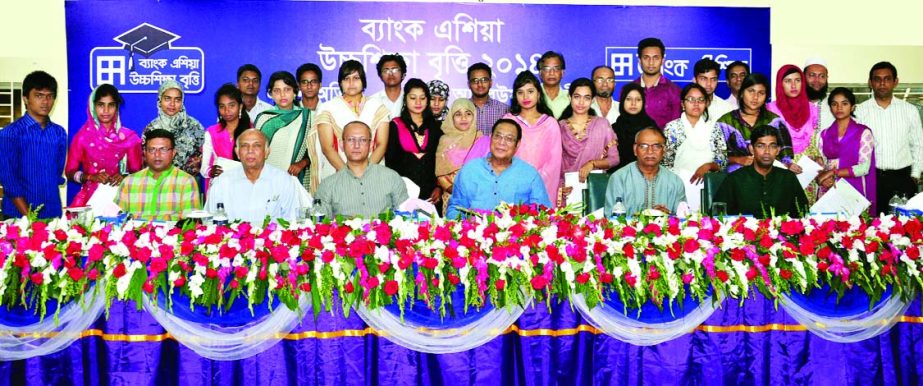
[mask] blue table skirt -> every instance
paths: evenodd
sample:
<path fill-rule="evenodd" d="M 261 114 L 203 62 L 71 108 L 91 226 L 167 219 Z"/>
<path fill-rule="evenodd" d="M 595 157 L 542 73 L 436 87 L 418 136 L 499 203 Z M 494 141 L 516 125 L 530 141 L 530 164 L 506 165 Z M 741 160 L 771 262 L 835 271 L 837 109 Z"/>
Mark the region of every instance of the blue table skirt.
<path fill-rule="evenodd" d="M 12 385 L 374 385 L 686 385 L 899 385 L 920 384 L 923 378 L 923 321 L 919 299 L 915 300 L 901 323 L 881 336 L 854 344 L 832 343 L 813 336 L 781 310 L 775 311 L 771 302 L 757 294 L 741 308 L 736 301 L 727 302 L 695 332 L 675 340 L 650 347 L 632 346 L 595 331 L 565 302 L 554 306 L 550 314 L 543 303 L 526 311 L 510 331 L 479 348 L 458 354 L 434 355 L 411 351 L 378 337 L 354 313 L 343 319 L 341 311 L 321 315 L 316 322 L 311 315 L 285 340 L 265 352 L 248 359 L 229 362 L 206 360 L 171 339 L 151 317 L 128 303 L 114 303 L 109 320 L 98 320 L 85 336 L 65 350 L 43 357 L 0 363 L 0 379 Z"/>

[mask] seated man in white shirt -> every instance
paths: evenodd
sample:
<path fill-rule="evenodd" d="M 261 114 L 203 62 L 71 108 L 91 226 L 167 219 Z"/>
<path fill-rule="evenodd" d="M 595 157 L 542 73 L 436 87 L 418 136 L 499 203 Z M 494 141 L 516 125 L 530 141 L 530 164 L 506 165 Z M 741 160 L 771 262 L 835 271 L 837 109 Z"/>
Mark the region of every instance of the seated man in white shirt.
<path fill-rule="evenodd" d="M 261 131 L 254 129 L 247 129 L 238 138 L 235 145 L 235 151 L 243 167 L 226 171 L 216 179 L 208 193 L 206 208 L 210 213 L 216 213 L 218 204 L 223 204 L 229 221 L 240 220 L 261 224 L 267 216 L 273 220 L 280 218 L 290 221 L 296 219 L 298 211 L 301 210 L 299 185 L 292 182 L 292 178 L 287 172 L 265 164 L 270 150 L 266 136 Z"/>

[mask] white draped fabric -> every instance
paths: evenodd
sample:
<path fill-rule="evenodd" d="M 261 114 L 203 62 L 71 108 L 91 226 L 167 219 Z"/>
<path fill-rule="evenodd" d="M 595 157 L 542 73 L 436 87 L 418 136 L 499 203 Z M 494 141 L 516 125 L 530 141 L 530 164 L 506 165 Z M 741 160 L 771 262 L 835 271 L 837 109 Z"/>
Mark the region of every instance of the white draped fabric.
<path fill-rule="evenodd" d="M 309 296 L 301 296 L 299 303 L 300 313 L 289 309 L 282 303 L 276 304 L 272 313 L 241 326 L 223 327 L 215 324 L 191 322 L 173 315 L 165 309 L 158 307 L 145 296 L 144 300 L 144 309 L 154 317 L 159 324 L 179 342 L 207 359 L 227 361 L 243 359 L 259 354 L 276 344 L 295 328 L 312 308 Z"/>
<path fill-rule="evenodd" d="M 105 284 L 100 282 L 86 294 L 81 302 L 70 302 L 63 305 L 56 321 L 53 315 L 56 309 L 48 309 L 46 317 L 41 321 L 27 326 L 13 326 L 5 325 L 0 319 L 0 361 L 9 361 L 47 355 L 67 348 L 71 343 L 80 338 L 82 333 L 103 314 L 106 302 L 104 290 Z"/>
<path fill-rule="evenodd" d="M 658 323 L 646 323 L 626 315 L 623 309 L 616 309 L 604 303 L 599 303 L 591 311 L 582 295 L 576 295 L 571 300 L 578 311 L 590 324 L 612 337 L 624 342 L 640 346 L 650 346 L 674 339 L 691 332 L 711 316 L 715 311 L 720 302 L 713 303 L 711 296 L 704 298 L 696 309 L 682 317 L 670 322 Z"/>
<path fill-rule="evenodd" d="M 870 310 L 857 315 L 840 317 L 828 317 L 815 314 L 797 304 L 787 295 L 782 295 L 782 307 L 788 314 L 814 334 L 826 340 L 841 343 L 850 343 L 865 340 L 879 335 L 891 329 L 901 318 L 911 304 L 903 301 L 897 296 L 893 296 L 875 306 Z"/>
<path fill-rule="evenodd" d="M 450 328 L 441 328 L 437 326 L 418 325 L 390 312 L 383 308 L 371 310 L 361 305 L 357 310 L 358 315 L 371 327 L 381 332 L 381 336 L 399 345 L 415 351 L 436 354 L 454 353 L 468 350 L 481 346 L 497 336 L 502 335 L 520 316 L 524 310 L 520 307 L 504 308 L 496 308 L 486 312 L 479 318 L 463 325 L 454 325 Z"/>

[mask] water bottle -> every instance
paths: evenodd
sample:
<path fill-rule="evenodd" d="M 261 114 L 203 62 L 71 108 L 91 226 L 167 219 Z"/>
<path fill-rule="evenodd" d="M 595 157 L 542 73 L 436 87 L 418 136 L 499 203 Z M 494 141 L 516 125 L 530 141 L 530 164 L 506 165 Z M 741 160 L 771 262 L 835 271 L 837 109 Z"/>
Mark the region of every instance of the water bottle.
<path fill-rule="evenodd" d="M 627 211 L 627 210 L 623 202 L 623 201 L 622 197 L 617 197 L 612 209 L 612 214 L 617 217 L 622 217 L 626 215 Z"/>
<path fill-rule="evenodd" d="M 315 224 L 323 222 L 325 215 L 321 207 L 322 203 L 320 199 L 315 198 L 312 205 L 311 212 L 311 218 Z"/>
<path fill-rule="evenodd" d="M 888 205 L 890 208 L 893 215 L 897 216 L 898 214 L 898 208 L 901 204 L 901 199 L 897 194 L 893 195 L 890 201 L 889 199 Z"/>
<path fill-rule="evenodd" d="M 228 226 L 228 218 L 223 203 L 219 202 L 217 205 L 217 209 L 212 218 L 213 224 L 217 226 L 220 225 Z"/>

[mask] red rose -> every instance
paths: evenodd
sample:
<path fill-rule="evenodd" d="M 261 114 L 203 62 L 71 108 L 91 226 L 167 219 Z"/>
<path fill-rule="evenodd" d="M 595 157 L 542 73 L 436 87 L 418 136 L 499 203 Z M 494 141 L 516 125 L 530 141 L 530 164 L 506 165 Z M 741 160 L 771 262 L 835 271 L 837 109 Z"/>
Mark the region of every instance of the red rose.
<path fill-rule="evenodd" d="M 185 285 L 186 281 L 186 277 L 184 276 L 179 276 L 178 278 L 174 280 L 173 285 L 175 287 L 181 287 Z"/>
<path fill-rule="evenodd" d="M 94 268 L 87 272 L 87 276 L 89 280 L 97 280 L 99 274 L 98 270 Z"/>
<path fill-rule="evenodd" d="M 782 223 L 781 232 L 788 235 L 793 235 L 804 232 L 804 228 L 803 224 L 799 221 L 786 221 Z"/>
<path fill-rule="evenodd" d="M 717 277 L 723 282 L 727 282 L 729 278 L 729 276 L 727 272 L 723 270 L 720 270 L 716 272 Z"/>
<path fill-rule="evenodd" d="M 240 285 L 238 280 L 236 279 L 232 279 L 229 285 L 232 289 L 237 289 L 239 286 Z"/>
<path fill-rule="evenodd" d="M 206 269 L 206 277 L 210 279 L 215 278 L 218 276 L 218 272 L 214 268 L 210 268 L 210 267 Z"/>
<path fill-rule="evenodd" d="M 243 278 L 247 276 L 248 272 L 248 268 L 244 266 L 237 266 L 234 271 L 235 275 L 239 278 Z"/>
<path fill-rule="evenodd" d="M 155 276 L 167 268 L 167 262 L 162 258 L 155 258 L 151 260 L 149 268 L 153 277 Z"/>
<path fill-rule="evenodd" d="M 580 284 L 584 284 L 588 281 L 590 277 L 589 273 L 584 273 L 581 273 L 576 276 L 576 281 Z"/>
<path fill-rule="evenodd" d="M 612 274 L 607 272 L 604 272 L 600 274 L 600 281 L 605 284 L 611 284 L 614 278 Z"/>
<path fill-rule="evenodd" d="M 781 269 L 780 271 L 780 275 L 783 279 L 787 280 L 791 279 L 792 275 L 793 275 L 791 271 L 786 269 Z"/>
<path fill-rule="evenodd" d="M 384 292 L 389 296 L 393 296 L 398 292 L 399 288 L 399 287 L 398 283 L 394 280 L 387 280 L 384 286 Z"/>
<path fill-rule="evenodd" d="M 505 287 L 505 280 L 501 279 L 495 282 L 495 287 L 498 291 L 502 291 Z"/>
<path fill-rule="evenodd" d="M 101 260 L 103 256 L 105 249 L 102 245 L 98 244 L 94 244 L 89 248 L 88 253 L 88 263 L 90 263 Z"/>
<path fill-rule="evenodd" d="M 633 287 L 637 283 L 637 279 L 631 274 L 629 273 L 624 276 L 625 280 L 628 285 Z"/>
<path fill-rule="evenodd" d="M 774 242 L 768 235 L 761 238 L 760 242 L 760 246 L 766 249 L 768 249 L 774 245 Z"/>
<path fill-rule="evenodd" d="M 344 287 L 345 292 L 349 294 L 353 293 L 354 291 L 354 287 L 352 282 L 350 281 L 349 283 L 348 281 Z"/>
<path fill-rule="evenodd" d="M 42 273 L 41 272 L 37 272 L 30 275 L 30 277 L 31 281 L 36 285 L 41 285 L 43 282 L 44 278 Z"/>
<path fill-rule="evenodd" d="M 742 249 L 736 248 L 731 250 L 731 259 L 735 261 L 742 261 L 746 258 L 746 254 Z"/>
<path fill-rule="evenodd" d="M 920 255 L 919 247 L 915 246 L 911 246 L 906 250 L 906 254 L 911 260 L 915 260 L 919 259 Z"/>
<path fill-rule="evenodd" d="M 817 269 L 821 272 L 826 272 L 829 266 L 828 263 L 824 261 L 820 261 L 817 265 Z"/>
<path fill-rule="evenodd" d="M 376 288 L 380 284 L 379 280 L 376 276 L 372 276 L 367 279 L 366 284 L 368 289 Z"/>
<path fill-rule="evenodd" d="M 656 280 L 660 278 L 660 274 L 658 270 L 657 270 L 655 266 L 650 266 L 648 277 L 649 280 Z"/>
<path fill-rule="evenodd" d="M 460 278 L 456 275 L 452 273 L 448 273 L 447 276 L 447 277 L 449 281 L 452 285 L 458 285 L 460 281 Z"/>
<path fill-rule="evenodd" d="M 80 269 L 75 267 L 67 268 L 67 272 L 69 276 L 70 276 L 72 280 L 77 281 L 81 280 L 84 276 L 84 272 Z"/>
<path fill-rule="evenodd" d="M 310 283 L 306 282 L 300 285 L 300 289 L 304 292 L 311 292 L 311 287 Z"/>
<path fill-rule="evenodd" d="M 633 245 L 630 243 L 626 243 L 623 247 L 622 249 L 624 254 L 629 258 L 634 259 L 635 257 L 635 251 Z"/>
<path fill-rule="evenodd" d="M 697 240 L 693 239 L 687 239 L 684 243 L 684 245 L 683 245 L 685 253 L 693 253 L 697 250 L 699 249 L 699 244 Z"/>
<path fill-rule="evenodd" d="M 114 269 L 113 271 L 113 275 L 116 279 L 120 278 L 126 274 L 126 268 L 123 263 L 119 263 Z"/>
<path fill-rule="evenodd" d="M 547 281 L 543 276 L 539 275 L 534 277 L 533 277 L 530 282 L 532 286 L 535 290 L 541 290 L 547 285 Z"/>
<path fill-rule="evenodd" d="M 149 280 L 147 281 L 145 281 L 142 288 L 146 293 L 151 294 L 154 292 L 154 288 L 153 283 Z"/>
<path fill-rule="evenodd" d="M 769 255 L 768 254 L 764 254 L 759 257 L 759 261 L 763 266 L 767 266 L 771 263 L 771 259 Z"/>
<path fill-rule="evenodd" d="M 746 277 L 748 281 L 750 281 L 754 280 L 757 276 L 757 271 L 755 267 L 751 265 L 749 269 L 746 273 Z"/>

